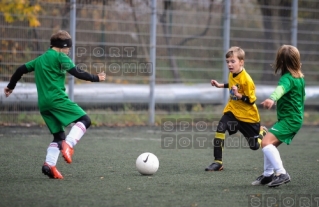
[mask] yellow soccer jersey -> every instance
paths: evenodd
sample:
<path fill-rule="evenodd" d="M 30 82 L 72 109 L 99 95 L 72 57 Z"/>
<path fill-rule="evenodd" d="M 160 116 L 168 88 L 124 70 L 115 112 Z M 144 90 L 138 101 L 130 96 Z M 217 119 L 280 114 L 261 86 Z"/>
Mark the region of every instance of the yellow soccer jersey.
<path fill-rule="evenodd" d="M 238 99 L 234 94 L 232 90 L 231 89 L 232 86 L 236 85 L 239 93 L 248 97 L 251 103 L 255 102 L 257 98 L 256 99 L 255 90 L 255 86 L 253 81 L 249 74 L 247 73 L 245 69 L 244 69 L 235 77 L 234 78 L 232 73 L 229 73 L 228 83 L 229 87 L 228 89 L 229 89 L 230 94 L 229 101 L 225 107 L 224 109 L 224 113 L 228 112 L 229 111 L 233 113 L 236 118 L 240 121 L 251 123 L 256 123 L 260 122 L 260 118 L 258 110 L 256 104 L 250 104 Z"/>

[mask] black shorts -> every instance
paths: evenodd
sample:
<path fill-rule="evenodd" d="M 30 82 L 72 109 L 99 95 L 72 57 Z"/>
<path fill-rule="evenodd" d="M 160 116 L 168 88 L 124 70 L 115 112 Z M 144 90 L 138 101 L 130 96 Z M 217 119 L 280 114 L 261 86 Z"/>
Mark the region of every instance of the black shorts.
<path fill-rule="evenodd" d="M 243 134 L 245 138 L 254 138 L 258 136 L 259 136 L 260 128 L 260 122 L 256 123 L 249 123 L 240 121 L 236 119 L 232 112 L 226 112 L 222 117 L 219 122 L 217 129 L 217 132 L 220 133 L 225 133 L 227 130 L 230 136 L 231 135 L 236 133 L 239 131 Z"/>

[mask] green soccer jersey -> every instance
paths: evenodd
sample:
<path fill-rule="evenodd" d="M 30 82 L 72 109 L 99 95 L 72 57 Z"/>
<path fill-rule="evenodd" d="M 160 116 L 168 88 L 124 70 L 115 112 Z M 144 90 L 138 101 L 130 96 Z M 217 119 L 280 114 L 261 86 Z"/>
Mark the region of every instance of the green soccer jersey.
<path fill-rule="evenodd" d="M 52 49 L 48 49 L 44 54 L 29 62 L 25 64 L 29 72 L 34 71 L 36 84 L 38 95 L 38 106 L 41 111 L 45 111 L 64 103 L 68 101 L 68 97 L 65 91 L 65 82 L 66 72 L 76 66 L 71 59 L 65 54 L 61 52 L 58 52 Z"/>
<path fill-rule="evenodd" d="M 291 128 L 292 127 L 300 128 L 302 124 L 303 120 L 304 109 L 305 87 L 305 83 L 304 78 L 295 78 L 289 73 L 285 73 L 280 79 L 278 85 L 283 87 L 284 91 L 284 95 L 277 101 L 277 114 L 278 120 L 280 120 L 285 119 L 288 125 L 289 124 Z"/>

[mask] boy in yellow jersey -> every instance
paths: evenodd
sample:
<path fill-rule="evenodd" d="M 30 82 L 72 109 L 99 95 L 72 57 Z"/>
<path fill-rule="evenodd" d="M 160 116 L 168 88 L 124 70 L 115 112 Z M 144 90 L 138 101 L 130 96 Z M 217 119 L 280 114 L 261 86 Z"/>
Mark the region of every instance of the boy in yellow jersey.
<path fill-rule="evenodd" d="M 215 159 L 213 163 L 208 166 L 204 171 L 219 171 L 223 170 L 222 153 L 224 146 L 225 134 L 227 130 L 230 135 L 237 133 L 237 130 L 241 132 L 248 142 L 250 149 L 255 150 L 259 149 L 260 147 L 261 140 L 267 132 L 266 128 L 260 125 L 260 119 L 258 110 L 256 104 L 255 86 L 253 80 L 244 68 L 244 62 L 245 54 L 244 50 L 239 47 L 231 47 L 226 54 L 226 60 L 230 74 L 229 74 L 228 83 L 223 84 L 219 83 L 215 80 L 211 80 L 211 85 L 220 88 L 228 88 L 230 93 L 229 102 L 224 108 L 223 115 L 219 122 L 214 140 L 214 155 Z"/>

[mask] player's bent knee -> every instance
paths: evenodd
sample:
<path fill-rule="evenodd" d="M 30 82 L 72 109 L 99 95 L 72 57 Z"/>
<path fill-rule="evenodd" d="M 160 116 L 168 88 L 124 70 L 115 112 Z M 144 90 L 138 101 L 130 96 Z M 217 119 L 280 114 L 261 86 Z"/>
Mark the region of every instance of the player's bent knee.
<path fill-rule="evenodd" d="M 251 150 L 257 150 L 261 147 L 260 146 L 259 142 L 255 139 L 251 139 L 248 143 L 249 143 L 249 146 Z"/>
<path fill-rule="evenodd" d="M 64 131 L 61 131 L 53 134 L 54 138 L 52 142 L 56 142 L 57 143 L 63 140 L 65 140 L 66 136 Z"/>
<path fill-rule="evenodd" d="M 91 120 L 89 116 L 87 115 L 85 115 L 81 117 L 75 122 L 80 122 L 84 124 L 87 130 L 89 128 L 91 124 Z"/>

